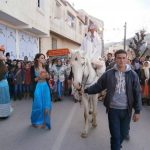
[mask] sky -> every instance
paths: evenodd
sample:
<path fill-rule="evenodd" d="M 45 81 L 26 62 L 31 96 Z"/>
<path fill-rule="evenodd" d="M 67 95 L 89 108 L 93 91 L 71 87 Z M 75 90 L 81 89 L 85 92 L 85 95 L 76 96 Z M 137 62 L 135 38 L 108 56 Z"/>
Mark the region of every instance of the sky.
<path fill-rule="evenodd" d="M 81 9 L 85 10 L 88 14 L 100 19 L 104 22 L 104 42 L 106 43 L 123 41 L 124 35 L 124 25 L 126 21 L 127 23 L 127 33 L 126 31 L 127 38 L 133 37 L 135 33 L 141 30 L 141 29 L 145 29 L 146 33 L 150 33 L 150 0 L 69 0 L 67 1 L 74 5 L 75 10 Z"/>

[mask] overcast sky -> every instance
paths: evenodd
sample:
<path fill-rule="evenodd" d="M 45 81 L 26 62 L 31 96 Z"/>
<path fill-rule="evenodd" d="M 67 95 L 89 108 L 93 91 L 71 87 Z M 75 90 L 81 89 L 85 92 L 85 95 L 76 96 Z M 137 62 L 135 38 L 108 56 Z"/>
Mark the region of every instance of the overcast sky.
<path fill-rule="evenodd" d="M 135 35 L 133 34 L 143 28 L 148 32 L 150 32 L 150 0 L 68 0 L 71 4 L 74 3 L 75 10 L 76 9 L 84 9 L 87 13 L 104 21 L 104 39 L 106 43 L 108 42 L 112 42 L 121 41 L 123 40 L 124 32 L 124 27 L 125 20 L 127 23 L 127 38 Z"/>

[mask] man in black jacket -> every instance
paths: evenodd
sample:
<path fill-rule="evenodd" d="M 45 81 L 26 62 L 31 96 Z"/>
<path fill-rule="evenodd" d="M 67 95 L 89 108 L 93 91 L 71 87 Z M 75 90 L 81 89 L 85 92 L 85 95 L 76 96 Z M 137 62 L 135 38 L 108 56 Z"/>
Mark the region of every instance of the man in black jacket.
<path fill-rule="evenodd" d="M 136 73 L 131 69 L 130 65 L 127 64 L 127 55 L 126 51 L 122 50 L 118 50 L 115 54 L 115 61 L 116 63 L 113 68 L 105 72 L 94 85 L 84 90 L 85 93 L 91 94 L 95 94 L 100 92 L 105 89 L 107 89 L 107 93 L 104 102 L 104 104 L 108 113 L 109 129 L 110 129 L 111 139 L 111 150 L 120 150 L 122 142 L 128 133 L 132 112 L 132 108 L 134 108 L 134 113 L 132 118 L 134 122 L 138 121 L 140 117 L 141 105 L 141 96 L 139 79 Z"/>
<path fill-rule="evenodd" d="M 107 55 L 107 59 L 105 63 L 106 67 L 106 70 L 111 69 L 114 65 L 115 62 L 114 61 L 112 57 L 112 53 L 108 53 Z"/>

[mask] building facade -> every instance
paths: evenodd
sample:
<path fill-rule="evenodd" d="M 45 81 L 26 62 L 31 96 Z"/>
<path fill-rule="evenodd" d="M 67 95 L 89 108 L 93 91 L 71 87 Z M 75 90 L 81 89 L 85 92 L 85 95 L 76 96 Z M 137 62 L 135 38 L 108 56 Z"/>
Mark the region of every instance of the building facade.
<path fill-rule="evenodd" d="M 25 55 L 32 61 L 36 53 L 41 52 L 45 54 L 48 50 L 53 49 L 67 48 L 70 49 L 79 49 L 82 40 L 87 30 L 88 25 L 92 22 L 102 22 L 97 19 L 86 14 L 83 20 L 79 12 L 74 9 L 71 4 L 64 0 L 6 0 L 2 0 L 0 3 L 0 44 L 3 44 L 5 46 L 6 52 L 10 52 L 11 58 L 14 59 L 24 59 Z M 103 40 L 103 23 L 100 26 L 102 30 L 98 30 Z"/>
<path fill-rule="evenodd" d="M 2 44 L 5 46 L 6 52 L 10 52 L 11 58 L 14 59 L 24 59 L 24 56 L 28 56 L 29 60 L 33 60 L 35 54 L 39 52 L 39 39 L 44 36 L 49 36 L 49 30 L 50 26 L 49 17 L 50 8 L 46 6 L 48 5 L 46 4 L 50 5 L 50 0 L 31 0 L 33 1 L 27 0 L 2 0 L 4 1 L 0 1 L 0 44 Z"/>
<path fill-rule="evenodd" d="M 49 49 L 58 49 L 63 48 L 74 49 L 78 49 L 81 43 L 84 33 L 85 29 L 84 31 L 85 26 L 83 21 L 78 17 L 78 13 L 77 12 L 67 1 L 59 0 L 51 0 L 50 9 L 50 37 L 47 38 L 43 38 L 41 41 L 42 45 L 42 51 L 46 51 L 45 52 Z"/>

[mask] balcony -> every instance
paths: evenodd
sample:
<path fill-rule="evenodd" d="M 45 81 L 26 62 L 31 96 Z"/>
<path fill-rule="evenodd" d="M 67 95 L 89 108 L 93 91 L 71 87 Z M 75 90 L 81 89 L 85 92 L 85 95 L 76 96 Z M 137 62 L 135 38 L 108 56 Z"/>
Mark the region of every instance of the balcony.
<path fill-rule="evenodd" d="M 58 19 L 51 19 L 50 22 L 51 27 L 50 28 L 51 32 L 53 32 L 57 34 L 73 41 L 80 44 L 83 37 L 77 30 L 76 32 L 76 29 L 69 26 L 64 20 Z"/>
<path fill-rule="evenodd" d="M 7 22 L 15 26 L 23 26 L 28 25 L 28 24 L 10 15 L 0 10 L 0 20 Z"/>
<path fill-rule="evenodd" d="M 0 10 L 0 21 L 3 21 L 8 23 L 14 26 L 15 26 L 16 29 L 18 29 L 30 32 L 38 36 L 49 36 L 49 30 L 45 31 L 47 30 L 44 31 L 40 29 L 34 27 L 24 21 L 21 20 L 11 15 Z"/>

